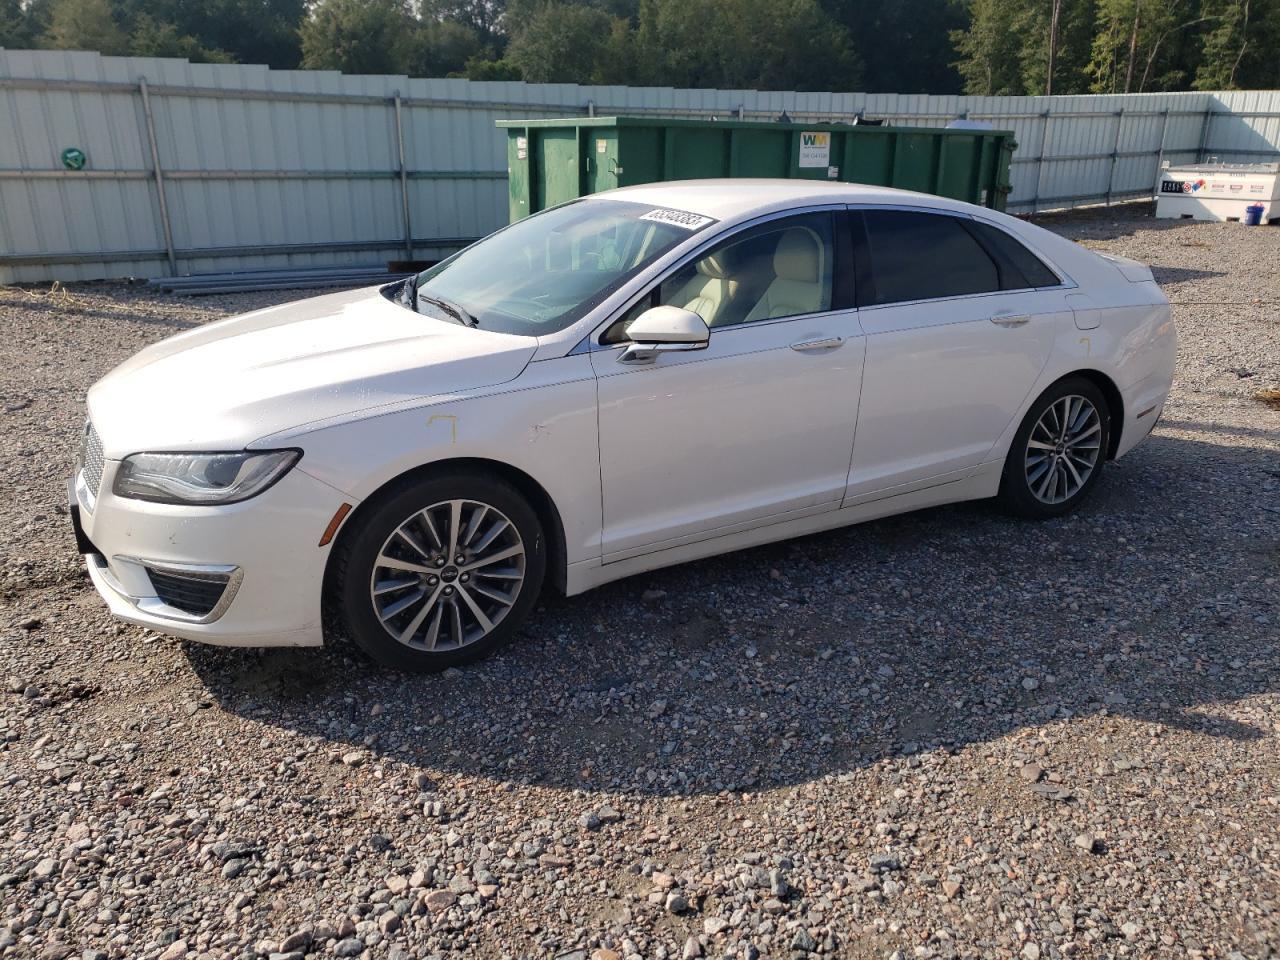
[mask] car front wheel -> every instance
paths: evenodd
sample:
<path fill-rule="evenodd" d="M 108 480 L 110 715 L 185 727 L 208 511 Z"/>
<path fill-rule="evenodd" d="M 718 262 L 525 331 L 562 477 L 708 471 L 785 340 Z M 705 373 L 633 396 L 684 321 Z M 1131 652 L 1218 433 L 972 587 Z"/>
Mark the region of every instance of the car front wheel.
<path fill-rule="evenodd" d="M 374 659 L 393 668 L 417 672 L 436 671 L 482 658 L 510 637 L 527 617 L 540 591 L 546 564 L 543 530 L 536 514 L 516 489 L 495 477 L 459 473 L 408 483 L 383 495 L 353 518 L 358 524 L 344 540 L 337 561 L 336 591 L 353 640 Z"/>
<path fill-rule="evenodd" d="M 999 497 L 1005 508 L 1018 515 L 1034 518 L 1056 517 L 1071 511 L 1082 502 L 1099 478 L 1106 459 L 1111 429 L 1108 403 L 1097 386 L 1085 378 L 1071 377 L 1052 385 L 1030 408 L 1012 443 L 1004 468 Z"/>

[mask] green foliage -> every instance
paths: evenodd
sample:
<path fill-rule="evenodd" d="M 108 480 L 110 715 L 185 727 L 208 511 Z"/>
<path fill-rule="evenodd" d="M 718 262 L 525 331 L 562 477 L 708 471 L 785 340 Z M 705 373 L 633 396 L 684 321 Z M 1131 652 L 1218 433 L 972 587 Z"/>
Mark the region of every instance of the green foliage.
<path fill-rule="evenodd" d="M 519 67 L 510 61 L 505 59 L 492 60 L 477 56 L 468 60 L 462 73 L 463 78 L 480 81 L 518 81 L 523 79 L 523 75 Z"/>
<path fill-rule="evenodd" d="M 328 69 L 356 73 L 398 73 L 410 54 L 409 31 L 411 18 L 407 5 L 401 0 L 325 0 L 316 6 L 301 28 L 302 50 L 302 66 L 309 69 Z"/>
<path fill-rule="evenodd" d="M 87 49 L 103 52 L 323 69 L 479 79 L 706 87 L 924 93 L 1031 94 L 1279 87 L 1280 0 L 140 0 L 0 0 L 0 46 Z"/>
<path fill-rule="evenodd" d="M 1211 27 L 1205 34 L 1201 59 L 1194 80 L 1194 88 L 1206 90 L 1280 87 L 1280 57 L 1276 46 L 1280 41 L 1280 0 L 1206 0 L 1202 11 L 1212 18 Z"/>
<path fill-rule="evenodd" d="M 19 48 L 30 47 L 41 31 L 33 31 L 31 23 L 20 0 L 0 0 L 0 47 Z"/>
<path fill-rule="evenodd" d="M 128 34 L 115 22 L 112 10 L 107 0 L 56 0 L 52 9 L 50 24 L 44 38 L 49 47 L 57 49 L 98 51 L 105 54 L 125 54 L 130 50 Z"/>
<path fill-rule="evenodd" d="M 963 78 L 965 92 L 980 95 L 1018 95 L 1026 92 L 1020 66 L 1020 53 L 1024 40 L 1015 29 L 1021 12 L 1011 0 L 972 0 L 970 25 L 966 30 L 952 30 L 951 38 L 960 59 L 954 64 Z"/>
<path fill-rule="evenodd" d="M 601 53 L 612 28 L 612 19 L 602 10 L 591 6 L 550 3 L 536 11 L 519 34 L 512 41 L 507 52 L 508 58 L 519 67 L 528 82 L 591 82 L 596 76 Z"/>
<path fill-rule="evenodd" d="M 961 79 L 953 63 L 955 57 L 950 35 L 953 30 L 962 30 L 969 20 L 963 0 L 887 0 L 880 2 L 865 0 L 823 0 L 824 8 L 834 21 L 846 29 L 851 45 L 863 61 L 864 77 L 876 90 L 904 93 L 959 93 Z"/>
<path fill-rule="evenodd" d="M 196 38 L 190 35 L 180 35 L 176 26 L 171 23 L 159 23 L 144 14 L 137 17 L 129 44 L 131 53 L 140 56 L 183 58 L 196 62 L 233 62 L 231 55 L 224 51 L 204 48 Z"/>

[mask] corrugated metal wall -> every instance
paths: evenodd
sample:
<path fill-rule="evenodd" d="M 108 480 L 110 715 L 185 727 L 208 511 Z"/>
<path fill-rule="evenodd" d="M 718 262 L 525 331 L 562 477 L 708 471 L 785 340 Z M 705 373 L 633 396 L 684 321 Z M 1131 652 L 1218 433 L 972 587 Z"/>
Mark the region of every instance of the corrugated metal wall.
<path fill-rule="evenodd" d="M 1019 212 L 1149 195 L 1161 159 L 1184 162 L 1215 155 L 1234 162 L 1274 157 L 1280 146 L 1280 93 L 1197 93 L 1003 98 L 697 90 L 355 76 L 323 71 L 274 71 L 260 66 L 191 64 L 183 60 L 105 57 L 82 52 L 0 51 L 0 282 L 95 278 L 376 261 L 439 256 L 506 223 L 505 139 L 494 127 L 495 119 L 596 114 L 775 117 L 784 112 L 797 121 L 848 119 L 859 113 L 905 125 L 937 126 L 963 114 L 1015 132 L 1020 145 L 1015 156 L 1010 211 Z M 63 170 L 60 153 L 76 146 L 89 156 L 84 171 Z"/>

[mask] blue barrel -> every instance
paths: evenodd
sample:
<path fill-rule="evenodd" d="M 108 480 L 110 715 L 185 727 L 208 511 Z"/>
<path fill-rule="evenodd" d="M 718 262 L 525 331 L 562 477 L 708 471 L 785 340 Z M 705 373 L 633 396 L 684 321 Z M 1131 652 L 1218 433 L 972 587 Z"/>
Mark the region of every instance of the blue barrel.
<path fill-rule="evenodd" d="M 1248 226 L 1259 226 L 1264 209 L 1264 205 L 1260 203 L 1255 203 L 1246 207 L 1244 224 Z"/>

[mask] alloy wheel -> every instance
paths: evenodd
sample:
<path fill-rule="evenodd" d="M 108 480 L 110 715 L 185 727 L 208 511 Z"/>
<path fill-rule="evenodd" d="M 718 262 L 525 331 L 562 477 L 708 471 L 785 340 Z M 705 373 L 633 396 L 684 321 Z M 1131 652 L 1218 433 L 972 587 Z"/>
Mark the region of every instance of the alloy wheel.
<path fill-rule="evenodd" d="M 1056 400 L 1045 410 L 1030 433 L 1025 456 L 1025 474 L 1028 487 L 1034 497 L 1042 503 L 1056 505 L 1071 499 L 1082 489 L 1097 466 L 1101 452 L 1102 423 L 1098 411 L 1090 400 L 1080 395 L 1067 395 Z"/>
<path fill-rule="evenodd" d="M 518 598 L 525 578 L 525 546 L 515 525 L 495 507 L 477 501 L 456 499 L 437 503 L 405 519 L 385 541 L 375 561 L 370 581 L 370 596 L 376 616 L 386 631 L 402 645 L 431 652 L 461 649 L 486 637 L 506 617 Z"/>

